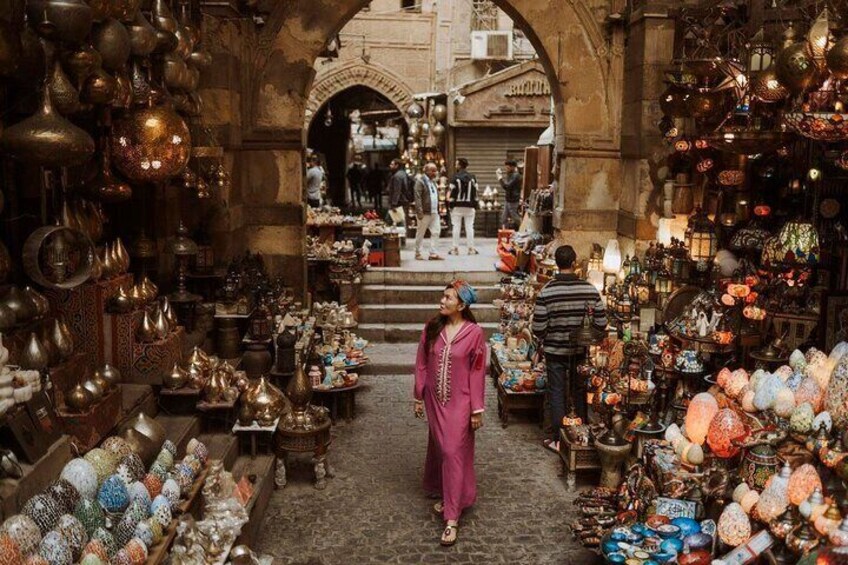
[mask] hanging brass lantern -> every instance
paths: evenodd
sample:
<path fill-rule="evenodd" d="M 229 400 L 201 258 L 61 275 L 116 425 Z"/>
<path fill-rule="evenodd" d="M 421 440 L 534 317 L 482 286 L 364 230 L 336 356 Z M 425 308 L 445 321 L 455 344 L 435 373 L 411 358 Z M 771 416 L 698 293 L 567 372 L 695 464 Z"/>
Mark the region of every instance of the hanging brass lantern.
<path fill-rule="evenodd" d="M 112 138 L 112 154 L 116 168 L 131 181 L 140 182 L 162 182 L 182 173 L 189 160 L 191 147 L 191 137 L 189 129 L 184 120 L 173 110 L 165 106 L 154 106 L 137 110 L 114 122 Z"/>
<path fill-rule="evenodd" d="M 87 103 L 101 105 L 106 105 L 110 104 L 114 101 L 117 88 L 117 80 L 102 68 L 98 68 L 93 71 L 84 82 L 81 94 L 83 100 Z"/>
<path fill-rule="evenodd" d="M 80 85 L 97 69 L 101 67 L 102 63 L 102 58 L 99 52 L 89 45 L 83 45 L 78 49 L 71 52 L 64 56 L 64 63 L 68 68 L 77 84 Z"/>
<path fill-rule="evenodd" d="M 50 90 L 51 98 L 56 110 L 64 115 L 69 115 L 80 111 L 81 107 L 79 94 L 64 71 L 61 64 L 57 58 L 53 65 L 53 69 L 48 84 Z"/>
<path fill-rule="evenodd" d="M 113 17 L 95 27 L 92 37 L 93 44 L 102 57 L 102 63 L 104 68 L 111 71 L 119 70 L 125 66 L 131 53 L 131 39 L 127 28 L 120 22 Z"/>
<path fill-rule="evenodd" d="M 136 12 L 135 20 L 127 26 L 130 38 L 131 50 L 132 54 L 139 57 L 146 57 L 153 53 L 157 46 L 157 34 L 156 30 L 149 22 L 140 10 Z"/>
<path fill-rule="evenodd" d="M 82 42 L 89 34 L 93 21 L 93 14 L 91 8 L 81 0 L 28 0 L 26 4 L 26 10 L 28 21 L 40 35 L 53 41 L 57 40 L 68 43 L 77 44 Z"/>
<path fill-rule="evenodd" d="M 777 102 L 785 99 L 789 94 L 789 90 L 779 82 L 775 68 L 772 67 L 759 73 L 752 79 L 751 86 L 752 93 L 761 101 L 767 103 Z"/>
<path fill-rule="evenodd" d="M 779 81 L 793 93 L 799 94 L 820 85 L 823 80 L 820 74 L 813 55 L 806 41 L 794 43 L 783 49 L 778 55 L 776 65 L 776 74 Z"/>
<path fill-rule="evenodd" d="M 53 108 L 49 87 L 45 84 L 41 108 L 36 114 L 6 129 L 2 138 L 2 146 L 9 155 L 18 160 L 42 166 L 70 166 L 82 164 L 90 158 L 94 152 L 94 142 L 89 134 L 59 115 Z"/>

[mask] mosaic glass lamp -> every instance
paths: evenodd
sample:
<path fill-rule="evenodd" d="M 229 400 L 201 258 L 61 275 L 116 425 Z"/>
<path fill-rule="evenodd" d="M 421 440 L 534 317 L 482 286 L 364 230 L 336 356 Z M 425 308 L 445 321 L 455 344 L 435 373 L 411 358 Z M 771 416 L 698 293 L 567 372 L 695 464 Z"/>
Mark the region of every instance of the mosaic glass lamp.
<path fill-rule="evenodd" d="M 816 229 L 811 222 L 800 220 L 793 220 L 786 223 L 780 231 L 777 238 L 783 255 L 780 259 L 786 263 L 809 264 L 817 264 L 819 257 L 819 237 Z"/>
<path fill-rule="evenodd" d="M 688 407 L 685 419 L 685 429 L 690 440 L 698 445 L 702 445 L 706 439 L 710 424 L 713 418 L 719 410 L 718 404 L 714 396 L 709 393 L 700 393 L 694 396 Z"/>
<path fill-rule="evenodd" d="M 815 468 L 809 464 L 803 464 L 793 471 L 788 483 L 787 490 L 790 502 L 794 505 L 800 505 L 816 488 L 821 489 L 822 485 L 821 480 Z"/>

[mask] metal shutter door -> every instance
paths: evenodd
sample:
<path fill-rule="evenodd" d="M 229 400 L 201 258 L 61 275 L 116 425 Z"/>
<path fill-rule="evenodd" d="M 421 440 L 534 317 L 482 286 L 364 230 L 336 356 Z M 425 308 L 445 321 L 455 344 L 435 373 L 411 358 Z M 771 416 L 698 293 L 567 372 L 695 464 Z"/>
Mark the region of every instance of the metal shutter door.
<path fill-rule="evenodd" d="M 519 160 L 523 157 L 523 151 L 525 147 L 535 145 L 545 128 L 454 128 L 456 153 L 453 158 L 465 157 L 469 162 L 468 171 L 476 176 L 481 190 L 487 185 L 494 187 L 498 185 L 495 170 L 499 168 L 503 169 L 503 163 L 509 153 L 517 156 Z"/>

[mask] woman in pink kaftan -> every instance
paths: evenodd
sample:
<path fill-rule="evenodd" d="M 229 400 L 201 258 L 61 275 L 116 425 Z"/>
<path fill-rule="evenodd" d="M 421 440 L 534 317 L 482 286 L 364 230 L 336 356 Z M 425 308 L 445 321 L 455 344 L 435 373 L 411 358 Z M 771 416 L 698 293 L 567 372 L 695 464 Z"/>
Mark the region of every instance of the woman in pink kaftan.
<path fill-rule="evenodd" d="M 459 519 L 463 510 L 475 502 L 477 493 L 474 466 L 475 431 L 482 426 L 485 380 L 487 369 L 487 347 L 483 330 L 476 322 L 469 308 L 476 300 L 476 293 L 468 284 L 458 280 L 447 287 L 440 302 L 440 314 L 429 322 L 422 335 L 417 354 L 414 391 L 416 416 L 423 417 L 425 413 L 429 424 L 429 440 L 425 464 L 423 485 L 426 493 L 442 497 L 434 508 L 443 515 L 447 525 L 441 540 L 442 545 L 452 545 L 456 540 Z"/>

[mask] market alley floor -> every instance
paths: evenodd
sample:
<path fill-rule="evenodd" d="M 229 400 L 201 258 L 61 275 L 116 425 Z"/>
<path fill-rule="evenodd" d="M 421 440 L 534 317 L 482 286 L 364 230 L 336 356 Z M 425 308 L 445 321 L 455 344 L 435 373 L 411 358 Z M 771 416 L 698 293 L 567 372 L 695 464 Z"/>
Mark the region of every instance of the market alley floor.
<path fill-rule="evenodd" d="M 432 513 L 433 500 L 425 498 L 420 487 L 427 435 L 427 425 L 413 417 L 411 399 L 412 376 L 365 376 L 361 377 L 367 387 L 357 395 L 357 418 L 349 423 L 342 422 L 333 428 L 334 440 L 329 453 L 336 475 L 321 492 L 311 486 L 311 468 L 307 455 L 290 458 L 289 485 L 274 492 L 255 550 L 275 556 L 275 563 L 309 565 L 419 563 L 593 564 L 598 558 L 573 540 L 566 525 L 575 517 L 574 498 L 558 475 L 558 457 L 541 449 L 539 425 L 520 417 L 511 420 L 509 428 L 502 429 L 496 417 L 496 397 L 492 382 L 488 380 L 486 421 L 477 438 L 476 465 L 478 481 L 478 502 L 462 519 L 457 545 L 443 549 L 438 543 L 443 523 Z"/>

